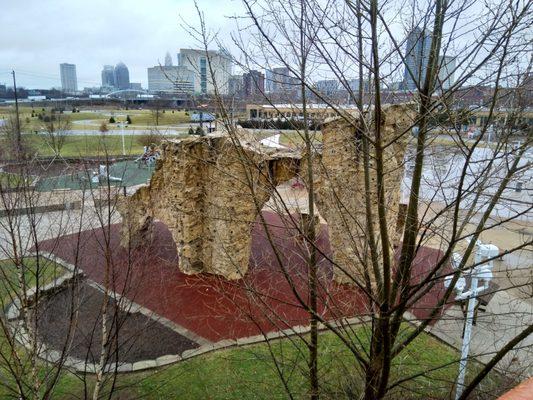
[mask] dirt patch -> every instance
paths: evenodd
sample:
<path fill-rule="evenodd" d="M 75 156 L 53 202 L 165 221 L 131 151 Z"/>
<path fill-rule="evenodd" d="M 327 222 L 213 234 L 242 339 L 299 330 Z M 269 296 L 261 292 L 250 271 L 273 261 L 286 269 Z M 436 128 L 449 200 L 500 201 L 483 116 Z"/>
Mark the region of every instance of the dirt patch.
<path fill-rule="evenodd" d="M 66 354 L 93 363 L 99 359 L 102 341 L 102 308 L 104 304 L 104 293 L 83 281 L 68 285 L 62 290 L 40 301 L 37 310 L 38 332 L 39 340 L 44 343 L 50 348 L 61 351 L 63 348 L 67 348 Z M 131 313 L 121 310 L 118 306 L 118 302 L 108 297 L 107 302 L 108 315 L 107 320 L 107 326 L 110 333 L 106 345 L 109 349 L 106 362 L 109 363 L 117 360 L 121 362 L 133 362 L 150 359 L 169 354 L 180 354 L 185 350 L 199 347 L 199 345 L 153 319 L 139 313 Z"/>

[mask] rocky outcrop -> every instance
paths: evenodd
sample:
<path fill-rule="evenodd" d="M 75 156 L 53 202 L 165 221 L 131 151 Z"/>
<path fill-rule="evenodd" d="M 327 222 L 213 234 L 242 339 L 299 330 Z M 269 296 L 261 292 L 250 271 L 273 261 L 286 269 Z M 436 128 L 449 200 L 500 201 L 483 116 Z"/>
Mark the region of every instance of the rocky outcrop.
<path fill-rule="evenodd" d="M 361 135 L 359 128 L 363 122 L 361 116 L 350 115 L 345 118 L 337 118 L 327 121 L 322 128 L 323 138 L 322 153 L 312 155 L 316 201 L 319 213 L 328 223 L 329 236 L 335 263 L 334 273 L 337 281 L 345 283 L 353 283 L 355 278 L 360 283 L 364 284 L 365 268 L 372 266 L 368 258 L 369 248 L 365 198 L 365 182 Z M 385 148 L 384 161 L 387 223 L 389 227 L 388 231 L 392 244 L 398 240 L 397 226 L 403 169 L 402 164 L 409 134 L 406 130 L 414 123 L 415 111 L 409 105 L 394 105 L 384 108 L 382 130 L 383 144 L 394 140 L 394 144 Z M 371 208 L 376 235 L 377 247 L 382 249 L 377 224 L 378 215 L 377 208 L 377 192 L 375 162 L 371 148 L 370 153 L 370 186 Z M 375 274 L 371 271 L 369 275 L 372 281 Z"/>
<path fill-rule="evenodd" d="M 186 274 L 209 273 L 221 275 L 229 279 L 239 279 L 247 272 L 251 245 L 251 228 L 259 212 L 270 196 L 272 191 L 278 183 L 288 180 L 296 174 L 298 157 L 244 141 L 238 146 L 226 135 L 167 140 L 163 145 L 163 158 L 159 160 L 149 186 L 143 187 L 119 206 L 123 219 L 123 244 L 137 246 L 151 239 L 153 219 L 159 220 L 167 225 L 177 246 L 180 270 Z"/>

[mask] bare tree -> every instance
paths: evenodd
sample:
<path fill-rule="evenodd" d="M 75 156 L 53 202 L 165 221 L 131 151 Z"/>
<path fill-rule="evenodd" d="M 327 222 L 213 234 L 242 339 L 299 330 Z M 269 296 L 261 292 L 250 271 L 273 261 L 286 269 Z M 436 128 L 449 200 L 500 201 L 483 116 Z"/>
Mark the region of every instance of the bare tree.
<path fill-rule="evenodd" d="M 3 146 L 2 157 L 9 159 L 18 159 L 20 154 L 22 157 L 28 150 L 24 142 L 24 138 L 19 136 L 19 132 L 25 130 L 25 123 L 17 116 L 16 112 L 9 112 L 7 117 L 0 126 L 0 133 L 6 145 Z"/>
<path fill-rule="evenodd" d="M 124 333 L 124 327 L 130 324 L 130 311 L 135 294 L 135 287 L 131 285 L 129 278 L 132 265 L 128 250 L 120 261 L 126 263 L 120 270 L 123 274 L 120 289 L 116 286 L 117 272 L 116 244 L 111 241 L 113 226 L 117 219 L 116 205 L 122 195 L 122 187 L 113 185 L 107 169 L 100 185 L 88 185 L 94 175 L 89 166 L 72 179 L 79 179 L 80 189 L 61 193 L 37 190 L 29 173 L 40 167 L 38 163 L 27 159 L 21 168 L 17 169 L 19 179 L 11 181 L 9 186 L 0 183 L 0 299 L 3 311 L 0 320 L 1 347 L 0 352 L 0 390 L 3 395 L 21 399 L 46 399 L 55 397 L 60 380 L 75 382 L 71 389 L 73 395 L 96 399 L 107 398 L 122 388 L 116 385 L 119 366 L 137 347 L 135 336 L 153 325 L 145 323 L 133 333 L 131 325 Z M 85 246 L 89 240 L 96 240 L 97 246 L 91 257 L 101 253 L 104 261 L 102 281 L 98 283 L 84 278 L 84 260 L 88 259 Z M 56 252 L 61 247 L 70 249 L 61 255 Z M 93 233 L 102 237 L 102 243 L 92 237 Z M 108 166 L 111 156 L 105 151 Z"/>
<path fill-rule="evenodd" d="M 71 128 L 71 122 L 69 117 L 61 113 L 53 114 L 45 121 L 41 124 L 41 130 L 44 134 L 46 143 L 52 150 L 55 156 L 61 156 L 61 151 L 65 143 Z"/>
<path fill-rule="evenodd" d="M 164 104 L 161 100 L 156 100 L 151 103 L 152 105 L 151 113 L 154 126 L 157 127 L 159 126 L 159 122 L 161 117 L 161 114 L 164 113 Z"/>
<path fill-rule="evenodd" d="M 352 152 L 365 189 L 348 188 L 331 184 L 331 197 L 337 200 L 326 205 L 344 219 L 343 245 L 354 255 L 348 263 L 336 254 L 329 260 L 348 282 L 363 292 L 369 321 L 364 323 L 370 345 L 362 346 L 349 327 L 333 324 L 315 307 L 316 269 L 316 234 L 310 225 L 304 229 L 288 216 L 283 218 L 289 228 L 298 230 L 308 247 L 309 298 L 304 298 L 294 289 L 295 300 L 310 314 L 311 338 L 300 337 L 308 345 L 309 397 L 316 398 L 322 385 L 315 365 L 319 349 L 315 326 L 319 322 L 338 337 L 354 355 L 353 373 L 360 376 L 363 382 L 354 395 L 370 399 L 384 398 L 425 374 L 406 376 L 396 369 L 398 360 L 454 301 L 456 283 L 477 265 L 473 260 L 477 240 L 529 214 L 532 208 L 508 197 L 511 184 L 523 178 L 532 164 L 524 155 L 531 145 L 531 127 L 517 125 L 515 120 L 523 118 L 524 105 L 517 102 L 504 103 L 510 108 L 505 122 L 497 114 L 504 101 L 521 86 L 515 78 L 529 70 L 529 60 L 523 57 L 528 49 L 526 30 L 530 5 L 523 2 L 495 6 L 478 17 L 479 24 L 472 28 L 467 21 L 474 7 L 471 2 L 414 2 L 408 7 L 411 17 L 396 23 L 401 7 L 388 2 L 386 7 L 373 0 L 341 3 L 306 1 L 288 4 L 281 2 L 244 2 L 246 27 L 239 29 L 233 40 L 243 54 L 245 68 L 276 64 L 286 67 L 301 86 L 299 104 L 292 98 L 287 101 L 306 120 L 312 118 L 307 104 L 308 94 L 331 110 L 339 122 L 328 135 L 335 135 L 335 129 L 352 132 L 353 147 L 338 149 Z M 475 140 L 466 140 L 455 121 L 458 110 L 455 104 L 463 88 L 473 84 L 491 85 L 491 99 L 483 105 L 486 115 Z M 332 211 L 324 209 L 324 191 L 319 199 L 313 194 L 322 189 L 312 187 L 318 173 L 326 179 L 337 174 L 339 165 L 328 164 L 310 139 L 308 125 L 297 132 L 311 161 L 300 173 L 307 184 L 309 210 L 322 201 L 318 211 L 326 217 Z M 510 350 L 532 333 L 529 316 L 517 325 L 517 332 L 506 345 L 492 350 L 493 357 L 458 397 L 465 398 Z M 317 90 L 314 81 L 323 73 L 337 79 L 356 110 L 351 112 L 337 100 Z M 406 181 L 404 223 L 396 224 L 390 182 L 401 180 L 405 165 L 410 170 Z M 421 28 L 427 48 L 420 62 L 410 65 L 404 37 L 415 28 Z M 225 128 L 238 149 L 242 145 L 227 103 L 218 90 L 214 89 Z M 447 288 L 421 318 L 411 312 L 428 293 L 441 287 L 445 279 L 449 279 Z M 407 124 L 392 121 L 387 102 L 399 102 L 412 102 L 413 114 L 401 116 Z M 439 251 L 439 258 L 422 273 L 415 268 L 416 261 L 428 245 Z M 207 50 L 215 40 L 207 30 L 200 12 L 200 28 L 191 30 Z M 526 238 L 501 251 L 503 257 L 531 248 L 532 241 Z M 410 81 L 415 85 L 400 94 L 385 90 L 395 80 Z M 279 212 L 286 216 L 290 208 L 283 197 L 276 195 L 276 182 L 270 181 Z M 442 142 L 451 143 L 452 151 L 444 166 L 436 159 Z M 276 256 L 280 250 L 269 233 L 271 228 L 258 211 L 259 219 Z M 362 198 L 364 219 L 354 214 L 353 196 Z M 279 267 L 290 282 L 289 266 L 278 256 Z M 445 71 L 445 55 L 453 55 L 455 68 Z M 460 252 L 460 260 L 453 271 L 449 267 L 452 254 Z M 258 169 L 243 153 L 240 162 L 248 168 Z M 453 85 L 443 86 L 452 73 L 455 77 Z M 407 142 L 411 143 L 405 158 L 401 149 Z M 405 327 L 405 321 L 416 323 L 414 327 Z M 513 284 L 497 290 L 513 290 Z M 265 95 L 265 103 L 275 107 Z M 428 182 L 427 170 L 434 174 Z M 250 180 L 251 195 L 256 190 Z M 388 123 L 397 124 L 391 132 Z M 520 138 L 520 143 L 513 145 L 514 138 Z"/>

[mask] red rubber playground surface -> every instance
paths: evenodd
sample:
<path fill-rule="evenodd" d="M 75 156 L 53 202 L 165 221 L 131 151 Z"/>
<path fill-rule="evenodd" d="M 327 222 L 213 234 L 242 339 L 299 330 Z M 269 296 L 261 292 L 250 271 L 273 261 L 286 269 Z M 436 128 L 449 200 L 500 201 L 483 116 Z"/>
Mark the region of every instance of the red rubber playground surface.
<path fill-rule="evenodd" d="M 111 289 L 125 296 L 130 300 L 176 323 L 202 337 L 214 342 L 224 339 L 235 339 L 307 324 L 307 314 L 296 298 L 308 301 L 307 276 L 301 241 L 294 230 L 285 227 L 279 215 L 263 212 L 286 270 L 286 276 L 282 273 L 273 251 L 260 224 L 254 224 L 249 270 L 244 279 L 236 281 L 229 281 L 217 276 L 205 274 L 190 276 L 179 272 L 177 252 L 169 230 L 162 224 L 157 222 L 153 242 L 140 249 L 130 252 L 120 246 L 120 225 L 114 225 L 101 229 L 87 231 L 41 242 L 40 249 L 78 266 L 89 278 L 103 285 L 107 267 Z M 332 265 L 324 256 L 319 255 L 319 310 L 325 319 L 334 319 L 363 315 L 367 312 L 361 292 L 352 286 L 336 284 L 332 279 Z M 413 281 L 421 279 L 441 256 L 440 251 L 429 248 L 420 248 L 414 264 Z M 415 305 L 411 312 L 419 319 L 428 318 L 430 311 L 445 290 L 440 282 Z M 316 246 L 326 255 L 331 255 L 326 225 L 322 225 Z M 112 251 L 105 259 L 104 245 L 108 240 Z"/>

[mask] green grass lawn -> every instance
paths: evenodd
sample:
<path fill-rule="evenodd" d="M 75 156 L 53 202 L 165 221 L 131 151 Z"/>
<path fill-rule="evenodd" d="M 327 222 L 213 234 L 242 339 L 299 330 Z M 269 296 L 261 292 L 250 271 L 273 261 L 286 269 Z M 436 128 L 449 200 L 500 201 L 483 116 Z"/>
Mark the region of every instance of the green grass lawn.
<path fill-rule="evenodd" d="M 24 180 L 21 175 L 14 173 L 10 173 L 0 172 L 0 187 L 5 188 L 15 188 L 20 187 L 24 182 L 25 184 Z M 27 184 L 29 180 L 26 180 Z"/>
<path fill-rule="evenodd" d="M 186 123 L 190 121 L 190 116 L 183 111 L 179 111 L 165 110 L 164 112 L 160 109 L 158 120 L 158 125 L 162 125 L 165 126 L 183 123 Z M 145 110 L 137 111 L 133 113 L 129 113 L 133 126 L 154 126 L 156 118 L 155 111 Z M 124 112 L 128 115 L 128 110 Z"/>
<path fill-rule="evenodd" d="M 61 155 L 67 158 L 99 156 L 122 156 L 122 139 L 121 135 L 71 135 L 66 137 L 64 145 L 61 150 Z M 36 154 L 42 157 L 50 157 L 54 155 L 52 148 L 48 145 L 46 135 L 27 134 L 23 136 L 23 141 L 28 153 L 32 156 Z M 141 155 L 143 151 L 142 135 L 130 135 L 124 134 L 125 149 L 126 155 Z M 0 144 L 5 148 L 9 148 L 6 142 L 0 140 Z M 164 135 L 165 138 L 172 138 L 177 136 Z"/>
<path fill-rule="evenodd" d="M 288 397 L 282 385 L 266 343 L 247 347 L 225 350 L 191 359 L 158 371 L 139 374 L 126 375 L 121 381 L 134 396 L 160 399 L 222 399 L 226 400 L 249 399 L 284 399 Z M 446 398 L 449 394 L 457 373 L 457 352 L 428 335 L 423 334 L 396 359 L 392 372 L 391 382 L 399 378 L 426 372 L 424 376 L 419 377 L 393 390 L 390 394 L 391 398 L 415 399 Z M 355 358 L 333 333 L 321 333 L 320 338 L 320 350 L 319 369 L 321 377 L 321 398 L 338 399 L 347 398 L 348 392 L 359 393 L 362 387 L 362 378 L 357 372 Z M 307 398 L 308 384 L 306 374 L 306 349 L 303 343 L 297 341 L 297 345 L 285 339 L 272 342 L 273 351 L 292 394 L 299 399 Z M 499 381 L 491 375 L 484 384 L 486 390 L 497 390 Z M 368 343 L 364 328 L 359 328 L 355 332 L 364 344 Z M 432 369 L 449 363 L 446 367 L 429 372 Z M 470 370 L 479 368 L 479 365 L 474 365 Z"/>
<path fill-rule="evenodd" d="M 115 156 L 122 155 L 122 137 L 119 135 L 79 135 L 74 136 L 67 136 L 64 145 L 61 150 L 62 157 L 77 157 L 100 156 L 110 155 Z M 26 143 L 33 151 L 44 157 L 54 155 L 52 148 L 47 145 L 46 137 L 39 135 L 33 135 L 29 134 L 24 137 Z M 138 136 L 129 135 L 125 135 L 124 139 L 126 155 L 131 155 L 142 154 L 143 148 Z"/>
<path fill-rule="evenodd" d="M 66 273 L 66 270 L 58 264 L 43 258 L 40 258 L 38 263 L 35 257 L 24 258 L 19 268 L 24 271 L 24 280 L 28 288 L 35 286 L 37 281 L 39 281 L 39 286 L 43 286 L 55 279 Z M 18 279 L 17 268 L 12 260 L 8 259 L 4 260 L 0 260 L 0 299 L 10 298 L 9 293 L 19 291 L 20 287 Z"/>
<path fill-rule="evenodd" d="M 3 310 L 13 301 L 15 293 L 21 293 L 19 275 L 17 271 L 24 271 L 24 283 L 28 289 L 35 286 L 39 281 L 39 287 L 43 286 L 66 273 L 66 270 L 60 265 L 46 259 L 40 258 L 39 262 L 34 258 L 24 258 L 18 270 L 12 260 L 0 260 L 0 296 Z M 19 397 L 15 390 L 16 388 L 15 381 L 7 366 L 6 360 L 11 360 L 12 355 L 11 351 L 11 347 L 8 343 L 3 329 L 0 333 L 0 353 L 2 354 L 0 364 L 0 399 L 15 399 Z M 67 373 L 63 373 L 56 388 L 55 392 L 64 394 L 71 393 L 73 388 L 77 386 L 78 379 L 74 375 Z M 43 378 L 49 373 L 49 369 L 43 364 L 38 366 L 39 370 L 39 375 Z M 25 371 L 29 371 L 29 364 L 27 360 L 22 360 L 25 366 Z M 20 346 L 18 354 L 24 355 L 24 350 Z M 25 376 L 23 380 L 27 384 L 31 384 Z"/>
<path fill-rule="evenodd" d="M 71 119 L 71 130 L 93 129 L 97 130 L 102 123 L 106 123 L 109 130 L 120 129 L 117 125 L 109 122 L 111 115 L 115 118 L 116 122 L 126 121 L 126 116 L 129 115 L 132 123 L 130 127 L 139 129 L 152 127 L 156 125 L 156 116 L 154 111 L 148 110 L 103 109 L 98 109 L 92 112 L 88 109 L 81 109 L 80 112 L 73 113 L 67 110 L 60 117 Z M 33 108 L 25 106 L 20 106 L 19 111 L 20 121 L 22 130 L 26 132 L 33 132 L 42 130 L 44 123 L 36 116 L 41 113 L 45 115 L 51 115 L 51 107 L 44 108 L 45 111 L 38 107 Z M 184 111 L 180 111 L 167 109 L 159 111 L 158 122 L 158 126 L 170 126 L 190 121 L 190 116 Z M 0 107 L 0 120 L 9 118 L 14 111 L 14 106 Z M 83 123 L 75 123 L 80 120 Z"/>

